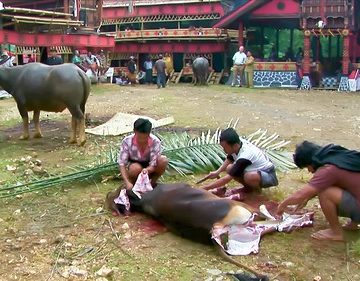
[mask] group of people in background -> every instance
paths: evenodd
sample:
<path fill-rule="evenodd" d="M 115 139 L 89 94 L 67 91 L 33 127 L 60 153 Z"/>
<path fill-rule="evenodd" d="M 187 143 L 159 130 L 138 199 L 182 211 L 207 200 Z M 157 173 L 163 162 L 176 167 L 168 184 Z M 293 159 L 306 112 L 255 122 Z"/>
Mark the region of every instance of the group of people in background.
<path fill-rule="evenodd" d="M 156 76 L 156 83 L 158 88 L 162 88 L 166 87 L 166 83 L 173 68 L 173 63 L 172 58 L 170 54 L 166 53 L 164 57 L 161 53 L 158 55 L 155 60 L 149 55 L 146 58 L 141 68 L 138 67 L 134 56 L 130 56 L 126 66 L 126 73 L 123 68 L 119 74 L 118 72 L 119 78 L 116 78 L 116 83 L 120 85 L 128 85 L 126 84 L 134 85 L 138 83 L 150 85 L 153 84 L 153 76 L 157 75 Z"/>
<path fill-rule="evenodd" d="M 250 88 L 254 87 L 253 86 L 253 80 L 254 66 L 255 60 L 252 54 L 249 50 L 245 53 L 245 50 L 243 46 L 239 46 L 239 51 L 235 53 L 232 59 L 233 59 L 233 78 L 231 82 L 231 86 L 233 87 L 236 85 L 239 87 L 245 86 L 245 85 Z"/>
<path fill-rule="evenodd" d="M 79 67 L 86 72 L 86 71 L 90 70 L 94 76 L 103 76 L 108 70 L 110 66 L 110 64 L 108 58 L 103 50 L 99 50 L 101 51 L 96 55 L 95 55 L 90 51 L 88 51 L 87 55 L 83 57 L 81 56 L 79 51 L 75 49 L 74 54 L 74 55 L 72 59 L 72 63 L 76 64 Z"/>

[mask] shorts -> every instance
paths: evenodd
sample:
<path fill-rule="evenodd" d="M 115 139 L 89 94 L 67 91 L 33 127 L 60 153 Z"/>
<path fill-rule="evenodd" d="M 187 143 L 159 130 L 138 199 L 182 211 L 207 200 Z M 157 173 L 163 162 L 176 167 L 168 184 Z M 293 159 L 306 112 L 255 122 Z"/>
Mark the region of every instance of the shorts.
<path fill-rule="evenodd" d="M 342 198 L 339 205 L 338 204 L 337 212 L 338 210 L 338 215 L 342 217 L 346 217 L 350 218 L 354 222 L 360 223 L 360 205 L 358 201 L 352 194 L 347 191 L 343 191 Z"/>
<path fill-rule="evenodd" d="M 262 188 L 267 188 L 272 186 L 276 186 L 278 185 L 278 181 L 275 170 L 274 165 L 273 167 L 266 169 L 258 171 L 261 177 L 261 181 L 260 186 Z"/>
<path fill-rule="evenodd" d="M 141 165 L 143 169 L 144 168 L 147 168 L 149 166 L 150 162 L 148 161 L 141 161 L 133 160 L 129 159 L 129 165 L 134 164 L 132 163 L 137 163 Z"/>

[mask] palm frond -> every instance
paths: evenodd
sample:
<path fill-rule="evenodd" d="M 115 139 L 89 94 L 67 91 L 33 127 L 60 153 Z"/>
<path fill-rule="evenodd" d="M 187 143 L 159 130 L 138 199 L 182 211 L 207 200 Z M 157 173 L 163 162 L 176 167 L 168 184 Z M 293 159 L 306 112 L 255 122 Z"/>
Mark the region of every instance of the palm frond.
<path fill-rule="evenodd" d="M 219 139 L 221 130 L 217 129 L 213 134 L 210 130 L 203 132 L 198 137 L 193 137 L 187 133 L 175 133 L 159 135 L 162 141 L 163 149 L 163 154 L 169 159 L 169 163 L 167 173 L 170 174 L 176 173 L 182 176 L 199 173 L 206 173 L 217 169 L 223 162 L 225 158 L 225 154 L 219 143 Z M 109 147 L 100 154 L 96 162 L 82 167 L 75 167 L 73 172 L 65 175 L 53 176 L 43 179 L 35 180 L 30 182 L 0 187 L 0 198 L 9 197 L 28 192 L 39 191 L 49 187 L 56 186 L 87 180 L 92 180 L 105 174 L 118 174 L 118 169 L 117 158 L 119 153 L 118 146 L 113 145 L 109 145 Z M 244 141 L 248 141 L 256 145 L 265 152 L 274 164 L 277 169 L 281 171 L 287 171 L 296 167 L 292 161 L 290 154 L 283 150 L 285 146 L 289 144 L 289 141 L 279 140 L 279 135 L 275 134 L 268 135 L 266 130 L 259 129 L 255 132 L 247 136 L 240 138 Z M 228 127 L 235 127 L 240 119 L 232 120 L 228 123 Z"/>

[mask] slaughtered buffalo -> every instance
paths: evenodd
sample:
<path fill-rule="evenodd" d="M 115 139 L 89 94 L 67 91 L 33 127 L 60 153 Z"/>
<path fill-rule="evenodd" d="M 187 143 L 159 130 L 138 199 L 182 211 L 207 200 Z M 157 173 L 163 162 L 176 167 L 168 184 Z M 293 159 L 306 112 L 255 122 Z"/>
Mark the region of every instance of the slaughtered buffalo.
<path fill-rule="evenodd" d="M 194 188 L 187 184 L 181 183 L 174 184 L 158 184 L 154 190 L 143 194 L 140 200 L 132 191 L 128 192 L 129 199 L 133 210 L 139 211 L 150 215 L 164 223 L 172 230 L 188 238 L 193 239 L 195 234 L 197 239 L 202 238 L 201 240 L 210 239 L 210 234 L 213 228 L 220 228 L 227 225 L 238 224 L 243 224 L 247 222 L 254 212 L 259 211 L 244 203 L 222 198 L 202 189 Z M 120 189 L 108 193 L 105 202 L 106 208 L 119 214 L 123 209 L 119 210 L 120 205 L 114 204 L 114 199 L 119 196 Z M 267 280 L 267 277 L 260 274 L 248 267 L 232 259 L 225 253 L 221 247 L 217 246 L 222 256 L 227 260 L 255 274 L 259 278 L 255 280 Z"/>
<path fill-rule="evenodd" d="M 67 108 L 70 112 L 72 116 L 72 132 L 70 138 L 70 143 L 76 143 L 77 139 L 76 131 L 79 131 L 78 144 L 82 145 L 86 142 L 85 131 L 85 105 L 90 92 L 90 80 L 80 68 L 73 64 L 66 64 L 50 66 L 39 63 L 30 63 L 25 65 L 0 68 L 0 84 L 7 92 L 13 96 L 17 104 L 18 109 L 23 121 L 23 133 L 20 139 L 29 139 L 29 122 L 28 111 L 33 111 L 33 117 L 35 128 L 34 138 L 38 138 L 42 137 L 39 121 L 40 111 L 56 112 L 60 112 Z"/>

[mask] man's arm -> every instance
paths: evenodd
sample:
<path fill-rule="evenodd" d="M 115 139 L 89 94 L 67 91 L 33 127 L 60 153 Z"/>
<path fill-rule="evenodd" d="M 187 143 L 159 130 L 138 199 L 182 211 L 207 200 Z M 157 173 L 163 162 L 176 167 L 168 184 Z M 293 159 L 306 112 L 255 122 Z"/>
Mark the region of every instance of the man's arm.
<path fill-rule="evenodd" d="M 118 161 L 119 167 L 120 172 L 123 179 L 125 183 L 126 187 L 126 189 L 131 189 L 133 186 L 129 179 L 128 171 L 126 167 L 128 163 L 129 159 L 129 147 L 127 143 L 126 139 L 124 139 L 121 145 L 120 150 Z"/>
<path fill-rule="evenodd" d="M 130 182 L 128 174 L 128 170 L 127 170 L 126 166 L 122 165 L 120 165 L 120 172 L 125 184 L 127 190 L 131 190 L 133 186 L 134 185 Z"/>
<path fill-rule="evenodd" d="M 146 167 L 146 169 L 149 175 L 155 171 L 157 164 L 157 160 L 158 158 L 161 154 L 161 141 L 154 139 L 152 146 L 150 149 L 150 162 L 148 167 Z"/>
<path fill-rule="evenodd" d="M 307 201 L 311 199 L 317 195 L 318 194 L 318 190 L 314 187 L 308 184 L 307 184 L 299 190 L 294 193 L 287 198 L 279 204 L 277 211 L 277 214 L 281 215 L 283 213 L 287 206 L 294 205 L 299 206 L 295 209 L 297 210 L 306 205 Z"/>
<path fill-rule="evenodd" d="M 233 178 L 229 175 L 225 175 L 225 176 L 221 178 L 210 184 L 203 186 L 203 189 L 208 190 L 219 187 L 223 186 L 230 182 Z"/>

